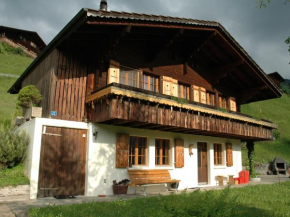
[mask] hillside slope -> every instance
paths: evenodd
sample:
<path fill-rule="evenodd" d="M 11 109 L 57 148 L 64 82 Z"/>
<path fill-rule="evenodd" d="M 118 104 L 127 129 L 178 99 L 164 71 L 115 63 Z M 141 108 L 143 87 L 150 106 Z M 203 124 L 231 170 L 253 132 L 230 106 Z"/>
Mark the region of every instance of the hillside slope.
<path fill-rule="evenodd" d="M 24 55 L 16 49 L 8 46 L 6 44 L 0 43 L 0 73 L 8 74 L 17 76 L 21 75 L 33 60 L 33 59 Z M 11 118 L 15 110 L 15 106 L 17 95 L 15 94 L 11 94 L 7 93 L 8 90 L 16 80 L 18 78 L 14 77 L 0 76 L 0 99 L 1 97 L 0 104 L 0 122 L 7 119 Z"/>
<path fill-rule="evenodd" d="M 265 142 L 261 142 L 255 143 L 255 152 L 254 161 L 260 163 L 266 163 L 272 161 L 275 157 L 279 156 L 281 157 L 290 164 L 290 102 L 290 97 L 284 94 L 281 98 L 269 100 L 243 105 L 241 109 L 243 113 L 248 114 L 256 118 L 261 119 L 261 118 L 265 119 L 270 120 L 279 126 L 278 131 L 278 135 L 280 132 L 280 138 L 275 141 Z M 245 147 L 243 149 L 243 163 L 247 162 L 247 151 Z"/>

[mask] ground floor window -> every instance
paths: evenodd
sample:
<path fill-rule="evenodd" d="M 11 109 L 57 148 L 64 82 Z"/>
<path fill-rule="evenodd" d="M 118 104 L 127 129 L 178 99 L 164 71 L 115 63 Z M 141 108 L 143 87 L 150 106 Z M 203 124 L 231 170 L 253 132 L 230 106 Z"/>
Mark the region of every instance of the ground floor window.
<path fill-rule="evenodd" d="M 222 144 L 217 144 L 216 142 L 214 145 L 214 165 L 222 165 L 223 156 L 222 151 Z"/>
<path fill-rule="evenodd" d="M 147 138 L 145 137 L 140 137 L 130 136 L 129 149 L 129 165 L 146 165 L 147 146 Z"/>
<path fill-rule="evenodd" d="M 169 165 L 170 163 L 170 140 L 166 139 L 156 139 L 155 142 L 155 165 Z"/>

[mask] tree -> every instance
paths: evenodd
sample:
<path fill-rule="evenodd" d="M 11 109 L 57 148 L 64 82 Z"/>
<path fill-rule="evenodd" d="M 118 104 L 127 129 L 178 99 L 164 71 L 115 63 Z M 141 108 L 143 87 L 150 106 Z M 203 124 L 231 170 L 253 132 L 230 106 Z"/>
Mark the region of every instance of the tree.
<path fill-rule="evenodd" d="M 267 5 L 272 1 L 270 0 L 256 0 L 257 2 L 257 7 L 260 8 L 267 7 Z M 289 46 L 288 48 L 288 52 L 290 52 L 290 35 L 285 41 L 285 43 Z M 286 3 L 290 2 L 290 0 L 284 0 L 284 4 L 288 4 Z"/>

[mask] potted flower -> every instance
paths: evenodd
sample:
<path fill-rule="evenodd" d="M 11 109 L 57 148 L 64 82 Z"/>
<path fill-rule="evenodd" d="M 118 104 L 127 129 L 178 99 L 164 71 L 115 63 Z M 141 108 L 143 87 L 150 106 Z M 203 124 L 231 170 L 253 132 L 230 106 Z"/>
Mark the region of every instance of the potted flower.
<path fill-rule="evenodd" d="M 127 179 L 125 179 L 123 180 L 119 182 L 118 182 L 115 180 L 113 180 L 113 193 L 116 194 L 127 194 L 128 184 L 131 181 Z"/>

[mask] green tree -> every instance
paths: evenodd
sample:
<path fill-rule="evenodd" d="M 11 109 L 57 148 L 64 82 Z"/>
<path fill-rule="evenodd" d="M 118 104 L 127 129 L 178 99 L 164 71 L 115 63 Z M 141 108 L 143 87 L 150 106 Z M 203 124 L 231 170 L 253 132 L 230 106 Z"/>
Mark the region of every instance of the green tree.
<path fill-rule="evenodd" d="M 29 138 L 28 134 L 24 131 L 17 131 L 16 126 L 10 121 L 11 122 L 0 123 L 0 169 L 11 168 L 23 162 L 25 155 L 26 150 L 29 143 Z"/>

